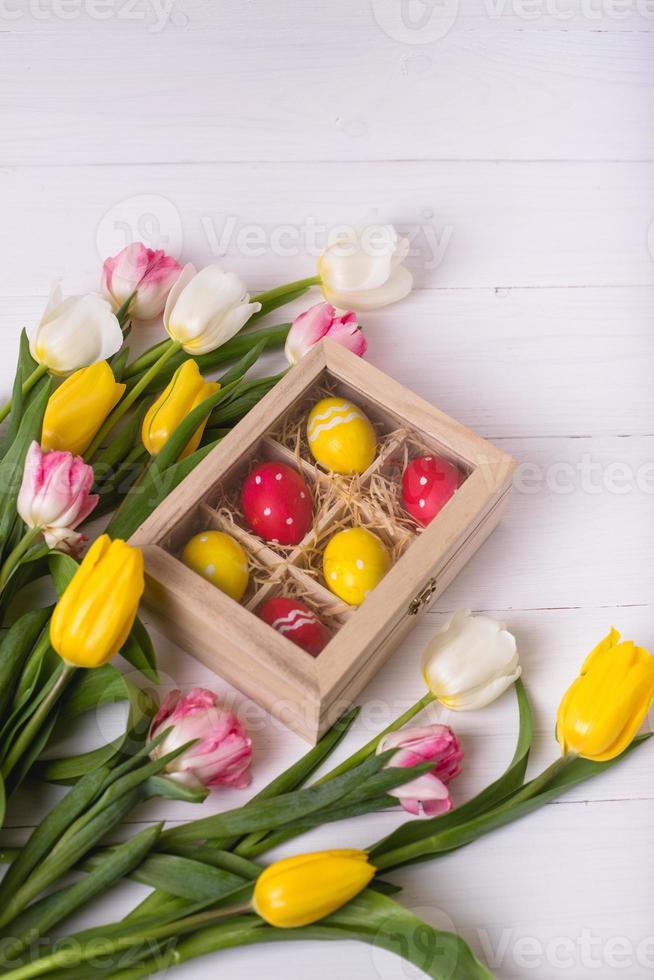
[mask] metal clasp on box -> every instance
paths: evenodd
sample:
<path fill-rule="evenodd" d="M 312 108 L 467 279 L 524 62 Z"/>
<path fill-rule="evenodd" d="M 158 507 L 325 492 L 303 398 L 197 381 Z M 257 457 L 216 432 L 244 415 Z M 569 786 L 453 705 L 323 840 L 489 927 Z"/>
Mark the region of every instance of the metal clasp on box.
<path fill-rule="evenodd" d="M 429 603 L 433 597 L 437 589 L 437 579 L 432 577 L 421 592 L 416 596 L 412 600 L 409 607 L 409 615 L 417 615 L 421 609 Z"/>

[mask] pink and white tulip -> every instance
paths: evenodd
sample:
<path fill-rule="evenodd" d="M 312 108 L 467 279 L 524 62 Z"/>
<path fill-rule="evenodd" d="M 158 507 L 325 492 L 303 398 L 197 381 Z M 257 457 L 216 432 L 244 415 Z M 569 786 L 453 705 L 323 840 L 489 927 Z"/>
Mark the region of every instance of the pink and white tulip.
<path fill-rule="evenodd" d="M 167 765 L 166 771 L 169 777 L 190 787 L 201 785 L 206 787 L 219 786 L 245 789 L 251 781 L 250 768 L 252 756 L 252 743 L 245 728 L 232 713 L 220 707 L 217 696 L 209 690 L 194 687 L 186 696 L 178 690 L 170 691 L 150 727 L 150 738 L 170 727 L 170 732 L 152 752 L 152 758 L 157 759 L 193 740 L 197 742 Z"/>
<path fill-rule="evenodd" d="M 322 302 L 313 306 L 296 317 L 288 334 L 285 347 L 285 354 L 290 364 L 295 364 L 314 346 L 325 337 L 349 349 L 358 356 L 363 356 L 367 349 L 367 342 L 357 320 L 356 314 L 351 311 L 339 315 L 330 303 Z"/>
<path fill-rule="evenodd" d="M 127 246 L 116 255 L 107 259 L 103 266 L 103 291 L 118 311 L 133 295 L 129 308 L 129 315 L 138 320 L 150 320 L 162 313 L 170 290 L 182 271 L 182 267 L 177 261 L 162 250 L 148 249 L 143 243 L 137 242 Z"/>
<path fill-rule="evenodd" d="M 53 549 L 72 550 L 82 537 L 74 530 L 95 508 L 99 497 L 90 493 L 94 480 L 93 468 L 80 457 L 64 451 L 44 452 L 35 440 L 31 445 L 26 456 L 22 483 L 17 499 L 17 512 L 28 527 L 41 530 L 49 547 Z"/>
<path fill-rule="evenodd" d="M 381 740 L 377 748 L 377 755 L 393 748 L 399 749 L 387 764 L 392 767 L 412 767 L 428 762 L 434 762 L 434 768 L 429 772 L 390 791 L 391 795 L 397 797 L 405 811 L 418 816 L 421 808 L 425 816 L 433 817 L 452 809 L 452 800 L 447 784 L 460 773 L 463 752 L 455 733 L 447 726 L 435 724 L 430 726 L 410 728 L 390 733 Z"/>

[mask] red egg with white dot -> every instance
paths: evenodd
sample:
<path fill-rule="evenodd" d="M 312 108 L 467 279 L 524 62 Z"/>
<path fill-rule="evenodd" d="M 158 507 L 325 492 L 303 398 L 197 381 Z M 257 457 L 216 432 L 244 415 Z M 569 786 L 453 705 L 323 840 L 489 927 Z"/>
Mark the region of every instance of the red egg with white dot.
<path fill-rule="evenodd" d="M 266 462 L 255 467 L 246 478 L 242 487 L 241 502 L 244 515 L 250 528 L 264 540 L 283 545 L 296 545 L 302 540 L 311 526 L 313 515 L 313 508 L 310 490 L 301 475 L 294 469 L 286 464 L 275 462 Z"/>
<path fill-rule="evenodd" d="M 422 455 L 411 460 L 405 469 L 402 480 L 402 497 L 404 506 L 413 519 L 422 526 L 427 526 L 451 498 L 463 481 L 463 475 L 457 467 L 448 461 L 435 455 Z"/>
<path fill-rule="evenodd" d="M 258 616 L 271 627 L 311 655 L 315 657 L 322 651 L 329 641 L 330 636 L 326 628 L 315 613 L 307 606 L 296 598 L 278 597 L 267 600 L 261 605 L 257 612 Z"/>

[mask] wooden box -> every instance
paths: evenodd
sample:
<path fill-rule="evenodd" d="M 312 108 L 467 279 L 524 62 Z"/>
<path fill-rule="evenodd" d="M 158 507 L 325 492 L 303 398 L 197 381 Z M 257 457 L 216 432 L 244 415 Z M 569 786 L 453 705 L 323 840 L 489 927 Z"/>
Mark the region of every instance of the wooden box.
<path fill-rule="evenodd" d="M 497 524 L 506 501 L 515 462 L 510 457 L 424 401 L 368 363 L 328 340 L 315 348 L 243 419 L 146 521 L 131 540 L 145 551 L 146 601 L 163 619 L 164 628 L 175 642 L 312 743 L 351 705 L 371 678 L 402 641 L 434 598 L 440 595 Z M 238 487 L 255 461 L 282 460 L 301 470 L 315 494 L 320 518 L 305 540 L 294 549 L 275 548 L 252 535 L 238 513 Z M 334 477 L 316 466 L 300 433 L 307 410 L 328 391 L 350 399 L 364 409 L 379 432 L 380 452 L 371 467 L 361 478 Z M 398 560 L 360 607 L 346 607 L 325 586 L 316 560 L 333 527 L 370 524 L 382 535 Z M 456 463 L 467 478 L 430 525 L 422 529 L 407 518 L 399 521 L 375 496 L 379 485 L 399 488 L 403 462 L 422 451 L 436 453 Z M 242 543 L 257 573 L 240 605 L 183 564 L 178 555 L 191 535 L 210 528 L 228 530 Z M 315 659 L 257 617 L 255 611 L 264 598 L 286 593 L 299 595 L 320 612 L 333 631 L 331 641 Z"/>

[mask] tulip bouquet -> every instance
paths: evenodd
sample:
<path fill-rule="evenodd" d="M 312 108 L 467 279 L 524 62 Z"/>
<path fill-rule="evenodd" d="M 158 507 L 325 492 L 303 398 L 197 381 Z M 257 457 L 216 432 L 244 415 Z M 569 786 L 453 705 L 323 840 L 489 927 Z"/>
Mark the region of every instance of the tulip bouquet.
<path fill-rule="evenodd" d="M 0 889 L 0 930 L 6 978 L 18 980 L 42 976 L 72 980 L 103 977 L 137 980 L 207 953 L 242 945 L 281 941 L 354 939 L 392 950 L 437 980 L 488 980 L 492 976 L 457 935 L 437 931 L 404 909 L 392 896 L 400 889 L 385 879 L 394 869 L 445 855 L 526 814 L 625 757 L 650 737 L 635 735 L 654 696 L 654 657 L 613 630 L 598 644 L 560 703 L 556 731 L 562 754 L 541 774 L 525 781 L 532 736 L 532 715 L 520 672 L 515 638 L 495 620 L 462 612 L 426 647 L 423 668 L 429 692 L 391 725 L 336 768 L 309 782 L 350 728 L 358 711 L 353 708 L 315 747 L 244 806 L 168 829 L 156 824 L 121 845 L 99 845 L 99 835 L 155 787 L 164 773 L 180 787 L 196 784 L 245 785 L 251 750 L 243 731 L 208 692 L 172 693 L 153 722 L 148 741 L 118 764 L 84 776 L 36 830 L 23 849 L 2 854 L 9 867 Z M 519 730 L 514 756 L 505 772 L 476 796 L 454 809 L 447 785 L 459 772 L 463 754 L 455 734 L 444 725 L 404 727 L 434 698 L 459 712 L 487 704 L 513 685 L 519 708 Z M 317 826 L 395 806 L 398 801 L 413 815 L 422 807 L 426 818 L 410 820 L 364 851 L 349 849 L 295 855 L 262 867 L 255 858 Z M 102 925 L 44 945 L 44 936 L 109 884 L 126 875 L 153 888 L 149 896 L 120 922 Z M 75 868 L 83 876 L 71 882 L 67 874 Z"/>
<path fill-rule="evenodd" d="M 135 617 L 142 586 L 141 558 L 122 543 L 161 501 L 284 374 L 248 380 L 245 376 L 264 350 L 286 345 L 287 359 L 292 365 L 325 335 L 363 355 L 367 346 L 353 311 L 338 312 L 329 302 L 317 303 L 293 322 L 251 330 L 254 322 L 320 285 L 325 295 L 351 296 L 362 310 L 396 300 L 410 285 L 410 274 L 398 269 L 407 248 L 392 228 L 381 228 L 374 256 L 368 253 L 360 236 L 331 245 L 319 262 L 319 275 L 280 286 L 251 298 L 240 278 L 214 264 L 200 270 L 136 242 L 103 263 L 101 294 L 64 297 L 58 285 L 53 289 L 40 323 L 22 333 L 12 398 L 0 408 L 0 420 L 8 419 L 0 445 L 0 726 L 0 826 L 7 794 L 18 786 L 45 747 L 81 705 L 87 710 L 109 696 L 129 698 L 135 716 L 137 694 L 108 662 L 118 652 L 151 680 L 156 679 L 155 655 L 145 629 Z M 12 602 L 26 584 L 50 574 L 60 594 L 74 575 L 74 583 L 56 606 L 31 611 L 14 621 Z M 140 323 L 162 317 L 164 339 L 132 360 L 127 342 Z M 114 511 L 104 537 L 91 548 L 78 577 L 76 560 L 86 542 L 82 530 L 89 520 Z M 92 752 L 87 760 L 60 760 L 46 769 L 50 779 L 78 776 L 100 758 Z M 232 365 L 214 381 L 206 376 L 225 365 Z M 77 677 L 75 667 L 96 668 Z M 400 278 L 403 289 L 390 286 Z"/>

